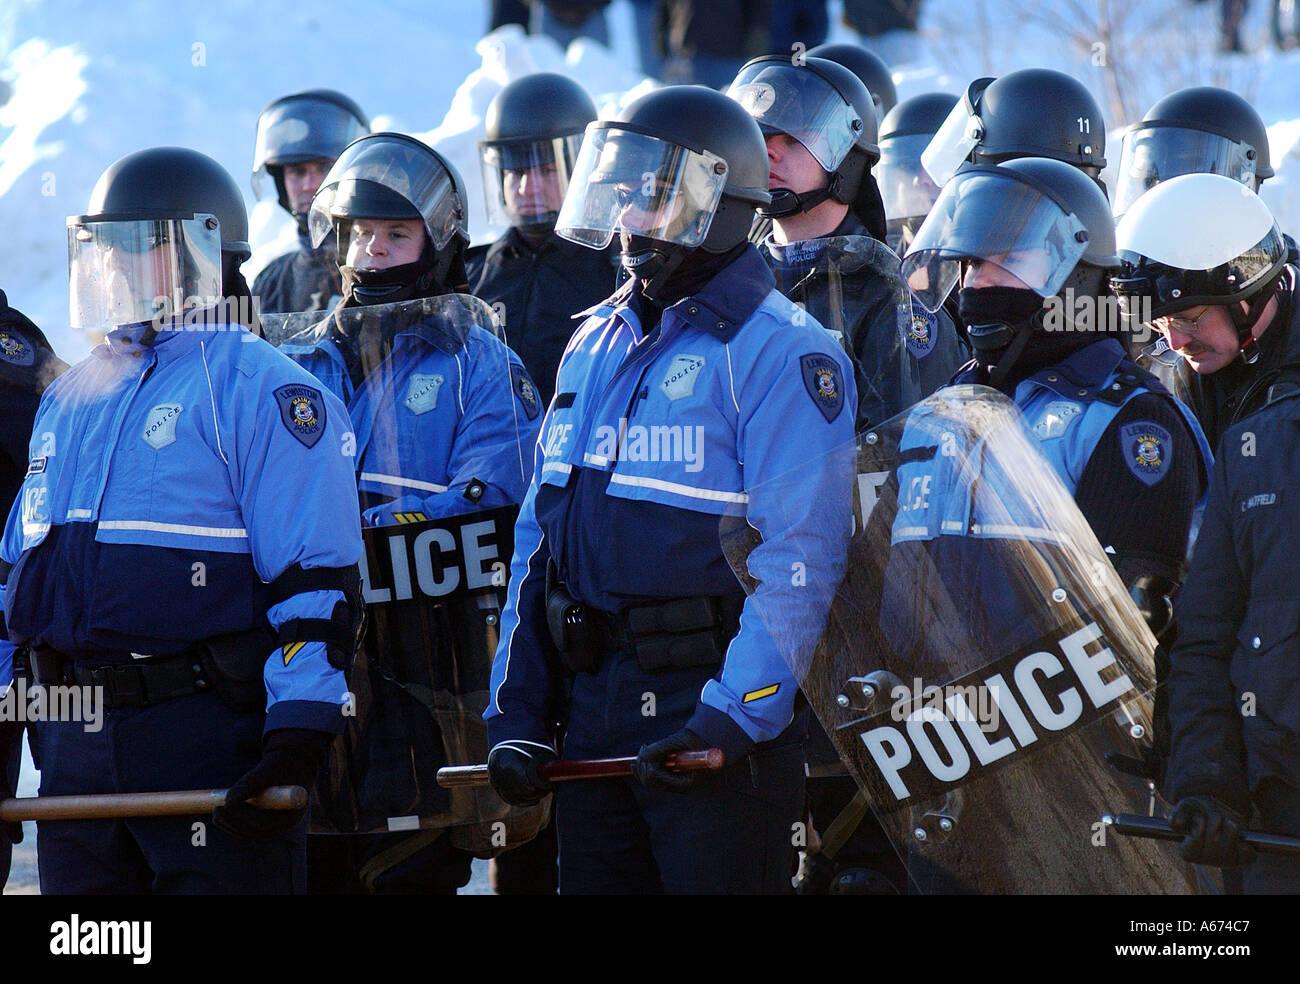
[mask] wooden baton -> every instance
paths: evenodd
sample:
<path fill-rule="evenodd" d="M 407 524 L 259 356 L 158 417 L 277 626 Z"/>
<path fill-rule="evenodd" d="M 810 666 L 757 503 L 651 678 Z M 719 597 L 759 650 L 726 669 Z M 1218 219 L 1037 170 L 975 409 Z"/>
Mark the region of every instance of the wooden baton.
<path fill-rule="evenodd" d="M 551 782 L 581 779 L 624 777 L 632 775 L 636 756 L 595 759 L 561 760 L 544 765 L 538 770 L 542 778 Z M 681 752 L 665 761 L 668 768 L 678 771 L 719 771 L 725 764 L 725 756 L 721 749 L 712 748 L 704 750 Z M 488 768 L 486 764 L 440 768 L 436 777 L 439 785 L 448 788 L 489 785 Z"/>
<path fill-rule="evenodd" d="M 206 814 L 225 803 L 227 789 L 115 794 L 96 794 L 0 799 L 0 822 L 65 820 L 114 819 L 141 817 L 186 816 Z M 252 805 L 266 810 L 300 810 L 308 804 L 308 793 L 302 786 L 273 786 L 247 801 Z"/>

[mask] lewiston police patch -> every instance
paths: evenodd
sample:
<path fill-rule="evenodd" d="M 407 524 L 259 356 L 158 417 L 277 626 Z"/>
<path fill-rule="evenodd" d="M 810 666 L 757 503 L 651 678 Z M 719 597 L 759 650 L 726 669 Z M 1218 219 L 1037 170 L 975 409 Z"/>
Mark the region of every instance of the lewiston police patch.
<path fill-rule="evenodd" d="M 283 422 L 290 433 L 308 448 L 314 447 L 324 433 L 326 421 L 326 409 L 320 391 L 308 386 L 293 384 L 275 389 L 274 394 L 280 406 Z"/>
<path fill-rule="evenodd" d="M 146 443 L 156 450 L 160 450 L 176 441 L 176 428 L 183 406 L 177 403 L 167 403 L 155 407 L 148 412 L 142 436 Z"/>
<path fill-rule="evenodd" d="M 897 324 L 900 336 L 913 356 L 921 360 L 932 352 L 937 342 L 939 324 L 937 315 L 928 311 L 921 305 L 910 298 L 896 306 Z"/>
<path fill-rule="evenodd" d="M 1148 486 L 1152 486 L 1163 478 L 1169 471 L 1172 459 L 1172 437 L 1166 429 L 1149 421 L 1140 421 L 1120 427 L 1120 438 L 1125 464 L 1134 475 Z"/>
<path fill-rule="evenodd" d="M 439 391 L 444 382 L 444 377 L 440 374 L 433 375 L 416 373 L 411 376 L 406 395 L 404 399 L 404 405 L 413 413 L 419 415 L 430 411 L 436 408 Z"/>
<path fill-rule="evenodd" d="M 2 329 L 0 333 L 0 360 L 21 366 L 32 366 L 35 361 L 35 349 L 23 335 L 12 329 Z"/>
<path fill-rule="evenodd" d="M 512 386 L 530 421 L 536 419 L 542 410 L 538 393 L 535 387 L 524 368 L 518 365 L 511 365 Z"/>
<path fill-rule="evenodd" d="M 834 422 L 844 407 L 843 379 L 838 365 L 832 357 L 822 354 L 808 354 L 800 358 L 803 380 L 811 398 L 828 422 Z"/>

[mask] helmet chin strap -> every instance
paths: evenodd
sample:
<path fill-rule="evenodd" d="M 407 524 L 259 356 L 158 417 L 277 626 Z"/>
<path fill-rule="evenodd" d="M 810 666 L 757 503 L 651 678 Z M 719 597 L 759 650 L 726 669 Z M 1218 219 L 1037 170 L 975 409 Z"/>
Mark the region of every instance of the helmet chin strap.
<path fill-rule="evenodd" d="M 802 193 L 798 193 L 785 188 L 771 190 L 771 205 L 759 206 L 756 210 L 758 215 L 767 218 L 777 219 L 808 212 L 825 201 L 836 196 L 840 182 L 840 174 L 830 174 L 827 185 L 822 188 Z"/>
<path fill-rule="evenodd" d="M 1260 291 L 1243 311 L 1239 303 L 1228 305 L 1228 312 L 1237 330 L 1240 346 L 1239 354 L 1244 363 L 1249 365 L 1257 362 L 1262 353 L 1253 330 L 1268 304 L 1275 297 L 1280 297 L 1285 287 L 1280 273 L 1273 284 L 1267 289 Z"/>
<path fill-rule="evenodd" d="M 977 362 L 988 370 L 990 385 L 998 389 L 1020 357 L 1035 331 L 1040 316 L 1036 314 L 1029 319 L 1014 326 L 1002 323 L 967 326 L 967 330 Z"/>

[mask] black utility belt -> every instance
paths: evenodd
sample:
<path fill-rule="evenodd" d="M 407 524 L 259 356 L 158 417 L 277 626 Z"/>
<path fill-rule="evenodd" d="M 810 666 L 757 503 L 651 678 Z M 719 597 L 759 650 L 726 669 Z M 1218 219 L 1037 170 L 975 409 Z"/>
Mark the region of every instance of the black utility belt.
<path fill-rule="evenodd" d="M 31 647 L 26 661 L 33 681 L 38 684 L 97 688 L 106 708 L 140 708 L 195 694 L 216 693 L 234 711 L 265 710 L 266 692 L 261 670 L 270 650 L 266 646 L 267 633 L 259 629 L 206 640 L 179 653 L 160 655 L 125 653 L 113 663 L 80 658 L 45 647 Z"/>
<path fill-rule="evenodd" d="M 606 653 L 625 652 L 634 654 L 642 670 L 651 671 L 695 667 L 716 667 L 721 665 L 727 647 L 739 624 L 739 603 L 720 596 L 701 596 L 667 600 L 631 606 L 620 612 L 606 612 L 576 601 L 562 584 L 552 584 L 547 593 L 547 620 L 550 634 L 569 672 L 596 672 Z"/>

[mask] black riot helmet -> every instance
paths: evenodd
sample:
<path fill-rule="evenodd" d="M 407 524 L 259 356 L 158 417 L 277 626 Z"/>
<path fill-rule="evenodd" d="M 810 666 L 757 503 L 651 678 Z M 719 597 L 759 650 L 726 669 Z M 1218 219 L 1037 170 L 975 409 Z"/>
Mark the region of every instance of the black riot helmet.
<path fill-rule="evenodd" d="M 688 252 L 698 249 L 710 254 L 723 254 L 746 242 L 756 207 L 770 203 L 768 158 L 764 138 L 757 123 L 741 106 L 718 91 L 702 86 L 667 86 L 641 97 L 622 109 L 615 119 L 589 124 L 555 230 L 560 236 L 593 248 L 604 248 L 620 233 L 624 266 L 641 282 L 649 297 L 670 278 Z"/>
<path fill-rule="evenodd" d="M 897 105 L 897 94 L 890 70 L 886 63 L 872 52 L 858 45 L 845 43 L 825 43 L 810 49 L 806 55 L 836 62 L 852 71 L 867 88 L 877 109 L 878 119 L 883 117 Z"/>
<path fill-rule="evenodd" d="M 255 193 L 262 198 L 266 174 L 273 179 L 281 207 L 292 213 L 293 209 L 287 195 L 284 177 L 284 165 L 320 160 L 332 163 L 347 145 L 370 130 L 368 117 L 354 101 L 342 93 L 328 89 L 312 89 L 280 97 L 267 106 L 258 117 L 252 179 Z"/>
<path fill-rule="evenodd" d="M 489 104 L 485 121 L 485 139 L 478 143 L 485 199 L 489 222 L 539 230 L 552 228 L 559 213 L 586 126 L 597 118 L 596 105 L 582 86 L 568 77 L 553 73 L 537 73 L 519 78 L 505 86 Z"/>
<path fill-rule="evenodd" d="M 1050 69 L 1035 68 L 1016 71 L 995 79 L 983 78 L 973 82 L 937 133 L 924 157 L 926 170 L 942 186 L 963 162 L 995 164 L 1023 157 L 1044 157 L 1074 165 L 1098 182 L 1105 165 L 1105 121 L 1099 106 L 1089 90 L 1072 76 Z"/>
<path fill-rule="evenodd" d="M 844 66 L 822 58 L 807 58 L 796 64 L 781 54 L 753 59 L 742 67 L 726 92 L 754 118 L 765 136 L 782 133 L 801 144 L 827 173 L 825 186 L 796 194 L 792 189 L 773 189 L 771 206 L 758 208 L 761 216 L 777 218 L 808 211 L 829 198 L 848 205 L 855 201 L 864 180 L 869 180 L 871 166 L 880 158 L 876 140 L 877 121 L 870 94 L 860 80 Z"/>
<path fill-rule="evenodd" d="M 465 185 L 449 161 L 424 143 L 403 133 L 384 132 L 363 136 L 344 149 L 326 175 L 312 203 L 308 221 L 313 244 L 318 249 L 333 230 L 337 237 L 337 261 L 344 278 L 345 293 L 355 302 L 364 304 L 385 303 L 454 291 L 465 285 L 464 254 L 469 242 Z M 371 272 L 355 270 L 347 261 L 355 221 L 360 219 L 392 220 L 419 219 L 425 234 L 423 252 L 416 262 Z"/>
<path fill-rule="evenodd" d="M 88 331 L 105 331 L 117 326 L 154 321 L 197 305 L 208 306 L 225 296 L 248 294 L 238 267 L 250 254 L 245 203 L 235 182 L 219 163 L 195 150 L 175 147 L 159 147 L 132 153 L 112 164 L 100 177 L 91 192 L 87 213 L 67 219 L 69 255 L 71 314 L 74 325 Z"/>
<path fill-rule="evenodd" d="M 1076 323 L 1075 318 L 1091 315 L 1098 305 L 1076 305 L 1076 298 L 1100 298 L 1107 293 L 1110 274 L 1119 267 L 1113 217 L 1101 188 L 1078 168 L 1047 158 L 1019 158 L 996 165 L 965 165 L 944 187 L 903 260 L 900 273 L 925 308 L 936 311 L 959 281 L 966 265 L 972 262 L 994 266 L 1014 276 L 1024 287 L 1003 289 L 1020 295 L 1014 306 L 1029 302 L 1020 316 L 991 318 L 986 325 L 972 318 L 966 327 L 977 358 L 986 364 L 995 361 L 998 372 L 994 385 L 1007 374 L 1034 331 L 1058 325 L 1044 325 L 1050 308 L 1043 303 L 1059 296 L 1066 303 L 1052 307 L 1074 330 L 1095 330 L 1095 326 Z"/>
<path fill-rule="evenodd" d="M 921 155 L 957 102 L 958 96 L 945 93 L 926 93 L 903 101 L 890 110 L 881 123 L 879 137 L 880 159 L 874 176 L 881 193 L 888 228 L 887 243 L 901 255 L 905 252 L 938 196 L 939 188 L 922 166 Z"/>
<path fill-rule="evenodd" d="M 1229 90 L 1208 86 L 1185 88 L 1161 98 L 1124 136 L 1114 203 L 1116 217 L 1123 215 L 1139 196 L 1163 180 L 1189 173 L 1219 174 L 1240 182 L 1255 192 L 1266 178 L 1274 177 L 1266 128 L 1261 117 L 1245 99 Z"/>

